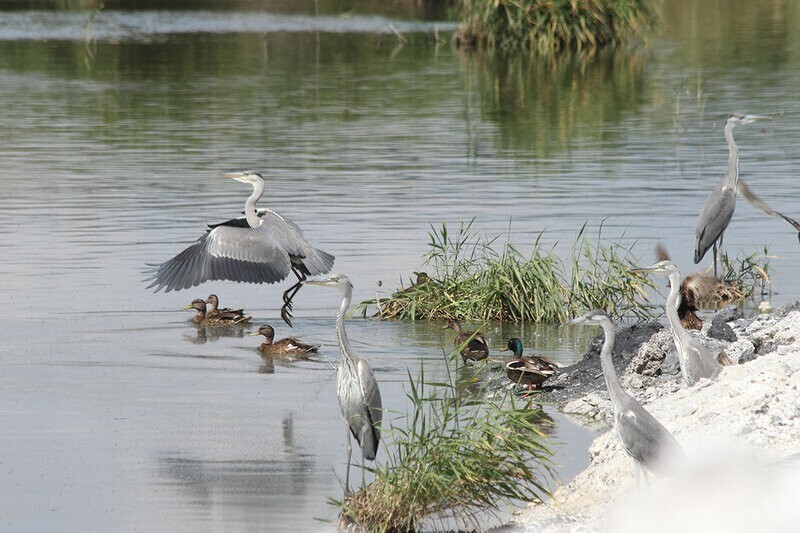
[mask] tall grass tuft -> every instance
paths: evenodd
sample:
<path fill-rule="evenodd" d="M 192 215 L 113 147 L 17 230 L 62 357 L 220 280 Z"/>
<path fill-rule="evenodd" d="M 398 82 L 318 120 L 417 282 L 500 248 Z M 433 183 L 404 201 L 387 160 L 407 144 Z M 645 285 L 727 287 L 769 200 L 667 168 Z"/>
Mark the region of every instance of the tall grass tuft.
<path fill-rule="evenodd" d="M 455 37 L 455 42 L 504 49 L 527 49 L 543 53 L 597 48 L 605 46 L 617 46 L 644 39 L 648 31 L 655 26 L 658 16 L 658 0 L 462 0 L 460 13 L 461 25 Z"/>
<path fill-rule="evenodd" d="M 374 470 L 375 480 L 367 487 L 335 504 L 340 507 L 343 519 L 364 529 L 382 531 L 416 531 L 422 523 L 453 518 L 468 530 L 478 528 L 478 513 L 497 511 L 506 501 L 537 501 L 550 494 L 545 484 L 554 477 L 549 460 L 551 452 L 545 443 L 546 436 L 536 425 L 536 411 L 515 404 L 512 394 L 501 400 L 462 400 L 453 382 L 426 382 L 423 374 L 415 381 L 409 373 L 409 386 L 406 393 L 412 408 L 389 428 L 384 428 L 384 433 L 390 435 L 389 456 L 386 462 Z"/>
<path fill-rule="evenodd" d="M 525 256 L 511 244 L 504 245 L 500 254 L 492 247 L 497 239 L 480 239 L 473 233 L 470 222 L 461 225 L 457 233 L 451 235 L 445 223 L 439 228 L 431 228 L 428 254 L 424 257 L 429 274 L 407 288 L 399 290 L 386 299 L 361 302 L 360 307 L 377 304 L 380 317 L 418 320 L 442 319 L 534 321 L 560 322 L 591 309 L 601 307 L 616 316 L 649 316 L 650 305 L 644 298 L 644 288 L 654 286 L 643 274 L 630 271 L 637 263 L 630 250 L 612 242 L 591 241 L 580 233 L 575 245 L 571 261 L 567 265 L 552 251 L 542 249 L 537 238 L 530 256 Z"/>

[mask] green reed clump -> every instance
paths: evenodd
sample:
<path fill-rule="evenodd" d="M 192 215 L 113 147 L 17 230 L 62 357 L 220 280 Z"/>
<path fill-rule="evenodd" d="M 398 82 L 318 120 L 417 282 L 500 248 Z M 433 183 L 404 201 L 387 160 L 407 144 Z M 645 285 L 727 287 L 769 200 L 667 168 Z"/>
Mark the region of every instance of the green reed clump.
<path fill-rule="evenodd" d="M 340 508 L 344 520 L 367 530 L 388 531 L 416 531 L 424 520 L 443 520 L 453 517 L 468 530 L 478 528 L 477 513 L 497 511 L 504 502 L 540 500 L 549 493 L 545 483 L 553 478 L 550 460 L 552 454 L 545 442 L 546 437 L 536 424 L 537 416 L 526 406 L 516 406 L 512 394 L 501 400 L 461 400 L 453 382 L 426 382 L 423 375 L 416 381 L 409 375 L 409 386 L 406 394 L 411 404 L 410 410 L 383 431 L 390 439 L 388 460 L 374 469 L 375 480 L 367 487 L 335 504 Z"/>
<path fill-rule="evenodd" d="M 579 235 L 568 270 L 554 252 L 541 249 L 538 239 L 530 256 L 525 256 L 516 248 L 508 243 L 500 254 L 492 247 L 496 239 L 479 239 L 471 230 L 471 223 L 462 224 L 457 234 L 452 235 L 445 224 L 430 232 L 430 249 L 424 261 L 431 272 L 421 277 L 410 287 L 399 290 L 386 299 L 369 300 L 360 304 L 363 308 L 371 304 L 377 304 L 379 316 L 387 318 L 416 319 L 504 320 L 561 322 L 593 308 L 602 307 L 617 316 L 648 316 L 649 304 L 643 299 L 644 287 L 653 285 L 642 273 L 630 272 L 636 264 L 630 249 L 625 249 L 614 243 L 593 242 Z"/>
<path fill-rule="evenodd" d="M 505 49 L 527 49 L 545 53 L 566 50 L 580 50 L 611 45 L 616 46 L 643 39 L 658 19 L 658 0 L 462 0 L 460 13 L 461 25 L 455 37 L 456 42 Z"/>
<path fill-rule="evenodd" d="M 640 264 L 632 254 L 632 246 L 627 248 L 613 241 L 601 242 L 599 234 L 597 240 L 591 240 L 583 237 L 586 225 L 580 231 L 572 256 L 571 280 L 566 290 L 567 306 L 572 316 L 581 314 L 586 310 L 599 308 L 604 309 L 612 316 L 634 315 L 638 318 L 646 318 L 652 316 L 652 306 L 646 302 L 646 288 L 654 285 L 641 273 L 632 271 Z"/>
<path fill-rule="evenodd" d="M 762 254 L 738 255 L 734 260 L 730 260 L 727 254 L 721 254 L 722 278 L 729 291 L 741 296 L 737 298 L 725 293 L 712 295 L 718 301 L 736 301 L 753 297 L 757 294 L 762 296 L 769 292 L 770 279 L 769 274 L 769 264 L 770 256 L 765 246 Z"/>

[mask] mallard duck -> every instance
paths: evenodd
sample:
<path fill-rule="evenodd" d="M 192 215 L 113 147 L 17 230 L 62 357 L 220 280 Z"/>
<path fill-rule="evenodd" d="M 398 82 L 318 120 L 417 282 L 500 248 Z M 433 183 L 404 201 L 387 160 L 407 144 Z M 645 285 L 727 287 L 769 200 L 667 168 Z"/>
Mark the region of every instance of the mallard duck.
<path fill-rule="evenodd" d="M 198 311 L 192 319 L 195 324 L 206 325 L 237 325 L 247 323 L 252 317 L 244 315 L 243 316 L 232 314 L 219 314 L 215 316 L 209 316 L 207 313 L 206 301 L 202 299 L 195 299 L 187 306 L 182 309 L 187 310 L 193 310 Z"/>
<path fill-rule="evenodd" d="M 456 320 L 449 320 L 447 325 L 442 329 L 453 329 L 456 333 L 454 344 L 459 350 L 465 364 L 469 359 L 475 361 L 486 359 L 489 354 L 488 343 L 485 338 L 480 332 L 462 331 L 460 322 Z"/>
<path fill-rule="evenodd" d="M 206 312 L 206 316 L 210 317 L 221 316 L 235 316 L 244 317 L 246 316 L 243 309 L 235 309 L 226 308 L 218 309 L 219 300 L 216 294 L 210 294 L 206 300 L 206 303 L 212 307 Z M 247 317 L 249 321 L 251 317 Z"/>
<path fill-rule="evenodd" d="M 514 357 L 505 358 L 505 365 L 508 378 L 514 383 L 526 385 L 530 392 L 533 388 L 539 389 L 544 381 L 551 377 L 559 367 L 557 363 L 546 357 L 537 355 L 533 355 L 528 357 L 523 357 L 523 344 L 519 338 L 511 338 L 508 342 L 507 347 L 504 351 L 513 351 Z"/>
<path fill-rule="evenodd" d="M 319 346 L 306 344 L 295 338 L 286 338 L 273 342 L 275 331 L 270 325 L 263 325 L 255 332 L 249 334 L 252 335 L 263 335 L 266 340 L 257 348 L 262 354 L 279 355 L 298 357 L 305 356 L 312 352 L 317 353 Z"/>

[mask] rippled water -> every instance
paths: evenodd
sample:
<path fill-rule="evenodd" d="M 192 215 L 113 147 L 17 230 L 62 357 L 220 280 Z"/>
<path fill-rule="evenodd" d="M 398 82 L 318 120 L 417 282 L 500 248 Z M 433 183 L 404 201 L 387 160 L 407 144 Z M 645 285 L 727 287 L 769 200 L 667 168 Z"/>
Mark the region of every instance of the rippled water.
<path fill-rule="evenodd" d="M 84 28 L 89 12 L 13 10 L 0 16 L 0 191 L 5 199 L 0 216 L 3 345 L 0 349 L 0 463 L 3 467 L 0 523 L 11 529 L 318 529 L 334 516 L 325 499 L 339 496 L 345 434 L 335 398 L 334 369 L 338 356 L 332 322 L 338 303 L 336 292 L 308 286 L 298 294 L 295 335 L 325 346 L 315 361 L 268 365 L 253 351 L 258 341 L 246 335 L 223 336 L 192 326 L 181 307 L 212 292 L 288 336 L 276 313 L 284 288 L 216 283 L 177 293 L 154 294 L 144 289 L 145 264 L 166 260 L 200 235 L 206 225 L 238 214 L 249 189 L 217 177 L 221 171 L 260 168 L 270 180 L 264 203 L 297 222 L 316 245 L 338 256 L 335 269 L 351 276 L 360 302 L 420 269 L 430 225 L 475 220 L 473 228 L 490 236 L 502 235 L 526 253 L 542 231 L 542 243 L 568 255 L 580 226 L 630 245 L 648 262 L 657 241 L 665 242 L 679 266 L 690 272 L 695 218 L 709 190 L 724 173 L 727 154 L 720 125 L 731 110 L 773 115 L 772 121 L 736 128 L 743 178 L 771 206 L 796 218 L 800 93 L 796 7 L 778 13 L 735 1 L 723 16 L 701 2 L 679 2 L 665 14 L 665 34 L 649 49 L 551 61 L 459 53 L 435 38 L 448 24 L 355 13 L 345 17 L 294 13 L 106 10 Z M 387 408 L 401 409 L 406 368 L 416 369 L 423 358 L 435 374 L 451 337 L 438 326 L 353 319 L 348 325 L 354 345 L 374 365 Z M 790 227 L 740 202 L 724 242 L 729 250 L 772 253 L 774 305 L 797 298 L 798 240 Z M 488 325 L 484 331 L 498 348 L 513 334 L 567 364 L 578 356 L 592 331 L 572 338 L 551 327 Z M 584 465 L 589 434 L 550 412 L 556 421 L 562 477 L 567 478 Z M 735 13 L 742 13 L 736 34 L 727 30 Z M 409 41 L 400 44 L 390 25 Z"/>

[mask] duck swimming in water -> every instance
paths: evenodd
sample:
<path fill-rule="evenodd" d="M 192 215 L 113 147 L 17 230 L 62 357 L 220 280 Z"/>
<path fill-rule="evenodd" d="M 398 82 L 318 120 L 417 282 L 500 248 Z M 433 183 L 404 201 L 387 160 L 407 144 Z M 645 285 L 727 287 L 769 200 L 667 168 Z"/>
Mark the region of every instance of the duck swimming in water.
<path fill-rule="evenodd" d="M 488 342 L 481 332 L 462 331 L 460 322 L 454 319 L 448 321 L 448 325 L 442 329 L 453 329 L 456 333 L 454 344 L 457 348 L 460 348 L 460 353 L 465 364 L 469 360 L 476 361 L 486 359 L 489 354 Z"/>
<path fill-rule="evenodd" d="M 198 311 L 192 319 L 195 324 L 202 325 L 243 325 L 250 321 L 251 317 L 246 315 L 242 315 L 223 313 L 219 313 L 211 317 L 207 312 L 207 308 L 206 301 L 202 299 L 195 299 L 187 306 L 182 309 L 187 310 L 193 310 Z"/>
<path fill-rule="evenodd" d="M 252 335 L 263 335 L 266 340 L 258 348 L 261 353 L 267 355 L 279 355 L 297 357 L 301 357 L 306 356 L 310 353 L 317 353 L 319 346 L 307 344 L 295 338 L 286 338 L 273 342 L 275 331 L 270 325 L 263 325 L 255 332 L 249 334 Z"/>
<path fill-rule="evenodd" d="M 206 300 L 206 304 L 212 307 L 206 312 L 206 316 L 210 317 L 221 316 L 236 316 L 245 317 L 244 309 L 235 309 L 226 308 L 218 309 L 219 300 L 216 294 L 210 294 Z"/>
<path fill-rule="evenodd" d="M 535 355 L 527 357 L 523 357 L 523 344 L 519 338 L 511 338 L 508 342 L 507 347 L 504 351 L 513 351 L 514 357 L 505 358 L 505 365 L 508 378 L 513 382 L 519 384 L 526 385 L 528 390 L 540 389 L 543 382 L 550 378 L 560 367 L 557 363 L 547 357 Z"/>

